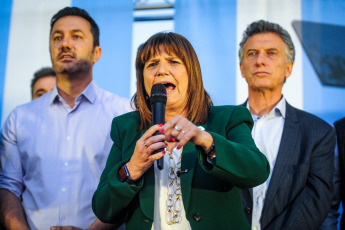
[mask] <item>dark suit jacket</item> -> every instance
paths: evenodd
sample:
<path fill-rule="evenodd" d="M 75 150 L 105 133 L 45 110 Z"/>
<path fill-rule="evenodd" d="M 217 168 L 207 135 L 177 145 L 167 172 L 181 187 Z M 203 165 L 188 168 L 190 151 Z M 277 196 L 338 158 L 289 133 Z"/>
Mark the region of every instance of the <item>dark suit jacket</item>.
<path fill-rule="evenodd" d="M 335 133 L 333 128 L 321 119 L 311 114 L 297 109 L 286 103 L 286 113 L 285 122 L 277 158 L 269 186 L 266 195 L 262 212 L 261 223 L 261 229 L 284 230 L 298 230 L 317 229 L 325 218 L 330 209 L 332 198 L 332 186 L 333 164 L 335 144 Z M 253 202 L 252 197 L 252 190 L 243 190 L 242 194 L 244 209 L 248 220 L 251 224 Z"/>
<path fill-rule="evenodd" d="M 181 174 L 181 188 L 183 202 L 187 218 L 191 225 L 192 229 L 241 229 L 251 229 L 244 215 L 239 188 L 248 188 L 263 183 L 269 175 L 269 165 L 267 159 L 257 148 L 251 136 L 252 119 L 247 109 L 233 106 L 224 106 L 220 107 L 212 107 L 207 123 L 202 125 L 213 136 L 216 150 L 216 155 L 211 164 L 207 161 L 205 154 L 189 142 L 183 147 L 182 160 L 182 170 L 188 169 L 188 173 Z M 154 213 L 154 168 L 152 167 L 141 177 L 139 186 L 134 186 L 121 182 L 118 173 L 121 166 L 131 159 L 137 140 L 147 131 L 137 132 L 140 121 L 139 112 L 132 112 L 115 118 L 112 125 L 111 134 L 114 144 L 108 158 L 105 169 L 102 174 L 99 185 L 93 197 L 92 207 L 97 217 L 104 222 L 116 223 L 125 220 L 127 229 L 151 230 Z"/>
<path fill-rule="evenodd" d="M 336 130 L 338 147 L 339 162 L 340 174 L 340 195 L 343 209 L 343 213 L 344 213 L 345 207 L 345 118 L 339 120 L 334 123 L 334 126 Z M 345 229 L 345 215 L 343 214 L 342 213 L 341 220 L 341 229 Z"/>

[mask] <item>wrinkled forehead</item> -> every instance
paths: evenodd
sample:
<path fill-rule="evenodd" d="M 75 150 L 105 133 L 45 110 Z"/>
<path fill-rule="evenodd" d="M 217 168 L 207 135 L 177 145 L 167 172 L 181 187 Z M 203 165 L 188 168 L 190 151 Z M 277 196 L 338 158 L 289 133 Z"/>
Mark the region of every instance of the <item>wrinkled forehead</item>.
<path fill-rule="evenodd" d="M 170 43 L 170 44 L 165 43 L 161 42 L 163 43 L 157 43 L 153 45 L 147 47 L 146 52 L 144 51 L 145 54 L 144 55 L 143 62 L 145 63 L 151 59 L 157 56 L 159 56 L 163 53 L 166 53 L 170 56 L 175 56 L 181 59 L 183 58 L 181 52 L 178 50 L 176 45 Z"/>
<path fill-rule="evenodd" d="M 281 36 L 279 34 L 271 32 L 267 32 L 263 33 L 258 33 L 253 35 L 248 38 L 244 45 L 245 48 L 261 47 L 270 48 L 283 48 L 284 50 L 285 43 Z"/>

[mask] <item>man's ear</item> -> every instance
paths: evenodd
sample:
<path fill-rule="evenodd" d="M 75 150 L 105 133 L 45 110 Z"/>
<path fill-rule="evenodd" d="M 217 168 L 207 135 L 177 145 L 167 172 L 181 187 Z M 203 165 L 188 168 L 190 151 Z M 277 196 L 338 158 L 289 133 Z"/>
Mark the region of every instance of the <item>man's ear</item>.
<path fill-rule="evenodd" d="M 96 46 L 94 49 L 93 62 L 94 63 L 95 63 L 100 59 L 102 52 L 102 50 L 100 46 Z"/>
<path fill-rule="evenodd" d="M 240 64 L 240 69 L 242 77 L 244 78 L 243 67 L 241 63 Z"/>
<path fill-rule="evenodd" d="M 285 78 L 287 78 L 291 75 L 293 67 L 294 62 L 292 60 L 291 62 L 287 64 L 285 74 Z"/>

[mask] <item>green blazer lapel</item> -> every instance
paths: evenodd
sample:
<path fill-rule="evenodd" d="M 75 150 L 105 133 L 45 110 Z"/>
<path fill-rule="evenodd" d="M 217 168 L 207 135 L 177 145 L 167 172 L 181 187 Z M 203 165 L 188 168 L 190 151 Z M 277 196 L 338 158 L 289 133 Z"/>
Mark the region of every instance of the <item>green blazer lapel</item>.
<path fill-rule="evenodd" d="M 184 207 L 186 211 L 186 214 L 189 208 L 190 198 L 191 192 L 192 182 L 195 166 L 197 161 L 197 157 L 195 145 L 189 142 L 183 147 L 183 149 L 181 167 L 181 171 L 185 172 L 181 174 L 181 184 L 182 196 Z"/>
<path fill-rule="evenodd" d="M 144 182 L 145 186 L 140 190 L 139 194 L 139 198 L 140 206 L 144 215 L 148 217 L 149 219 L 153 220 L 154 210 L 155 187 L 154 170 L 154 165 L 152 165 L 144 175 Z M 147 128 L 141 132 L 140 137 L 149 129 Z"/>
<path fill-rule="evenodd" d="M 144 185 L 139 193 L 139 198 L 140 206 L 144 215 L 148 217 L 149 219 L 153 220 L 154 210 L 155 187 L 154 172 L 154 168 L 153 164 L 145 174 L 144 177 L 144 181 L 145 187 Z"/>

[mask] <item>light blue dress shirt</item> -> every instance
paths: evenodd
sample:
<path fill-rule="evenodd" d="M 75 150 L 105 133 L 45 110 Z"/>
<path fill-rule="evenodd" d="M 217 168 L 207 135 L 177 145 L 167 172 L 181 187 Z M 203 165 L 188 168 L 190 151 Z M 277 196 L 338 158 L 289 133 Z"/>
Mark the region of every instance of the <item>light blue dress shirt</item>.
<path fill-rule="evenodd" d="M 256 144 L 259 149 L 266 157 L 269 162 L 271 170 L 268 179 L 262 184 L 253 188 L 253 201 L 252 224 L 252 230 L 260 230 L 261 228 L 260 220 L 262 211 L 264 204 L 266 194 L 272 174 L 277 157 L 284 125 L 285 121 L 286 107 L 286 102 L 284 96 L 273 109 L 267 114 L 261 117 L 255 116 L 257 115 L 252 115 L 254 122 L 254 126 L 252 130 L 252 136 Z M 249 110 L 249 103 L 247 103 L 247 107 Z"/>
<path fill-rule="evenodd" d="M 77 97 L 75 107 L 71 109 L 59 94 L 56 87 L 52 91 L 29 103 L 17 107 L 9 116 L 2 129 L 0 152 L 0 188 L 8 189 L 21 199 L 31 229 L 47 229 L 51 226 L 58 225 L 62 226 L 67 225 L 76 226 L 83 229 L 89 227 L 96 219 L 91 207 L 91 200 L 106 162 L 112 143 L 110 136 L 111 121 L 114 117 L 131 110 L 129 100 L 102 90 L 92 81 L 87 87 L 82 94 Z"/>

